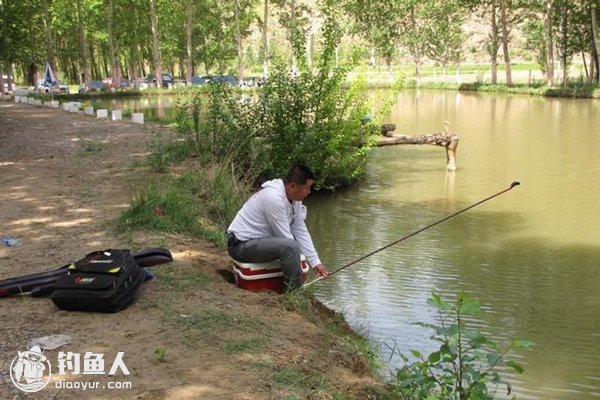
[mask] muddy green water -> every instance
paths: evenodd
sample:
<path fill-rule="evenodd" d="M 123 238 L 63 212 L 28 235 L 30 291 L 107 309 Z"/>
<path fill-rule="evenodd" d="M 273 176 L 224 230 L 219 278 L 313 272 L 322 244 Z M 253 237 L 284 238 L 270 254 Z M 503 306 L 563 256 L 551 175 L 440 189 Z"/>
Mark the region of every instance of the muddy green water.
<path fill-rule="evenodd" d="M 316 285 L 316 296 L 327 305 L 343 313 L 353 327 L 381 346 L 381 351 L 392 370 L 401 363 L 396 353 L 411 348 L 426 352 L 435 350 L 428 331 L 413 324 L 417 322 L 434 322 L 435 313 L 425 302 L 432 290 L 451 297 L 463 289 L 481 301 L 483 312 L 471 322 L 500 343 L 516 337 L 534 342 L 533 348 L 513 353 L 512 358 L 525 365 L 524 375 L 508 375 L 520 399 L 600 399 L 600 124 L 600 105 L 599 101 L 490 96 L 457 92 L 415 91 L 402 93 L 390 116 L 399 133 L 422 134 L 441 131 L 445 119 L 460 137 L 456 173 L 445 172 L 445 150 L 434 146 L 396 146 L 374 150 L 365 183 L 340 194 L 310 197 L 308 223 L 324 263 L 332 270 L 443 217 L 508 187 L 516 179 L 523 184 L 507 193 L 363 261 Z M 497 398 L 506 398 L 499 389 Z"/>
<path fill-rule="evenodd" d="M 177 96 L 149 96 L 147 97 L 117 98 L 113 99 L 108 99 L 102 98 L 98 99 L 88 100 L 95 109 L 122 110 L 132 112 L 139 112 L 144 113 L 146 119 L 154 119 L 159 118 L 174 119 L 176 115 L 176 106 Z"/>

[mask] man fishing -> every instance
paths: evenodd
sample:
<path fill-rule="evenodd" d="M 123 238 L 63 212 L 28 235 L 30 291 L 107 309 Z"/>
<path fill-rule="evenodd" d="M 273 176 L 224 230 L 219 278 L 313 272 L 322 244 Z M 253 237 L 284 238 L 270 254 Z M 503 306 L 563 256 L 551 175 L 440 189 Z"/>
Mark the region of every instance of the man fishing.
<path fill-rule="evenodd" d="M 228 250 L 231 257 L 240 262 L 263 263 L 279 259 L 284 277 L 284 291 L 288 291 L 302 286 L 301 254 L 304 254 L 308 262 L 320 277 L 326 277 L 329 273 L 319 258 L 305 223 L 307 212 L 306 206 L 301 203 L 309 194 L 315 178 L 313 172 L 305 165 L 293 165 L 284 179 L 276 179 L 265 182 L 261 190 L 250 197 L 239 211 L 227 230 Z"/>

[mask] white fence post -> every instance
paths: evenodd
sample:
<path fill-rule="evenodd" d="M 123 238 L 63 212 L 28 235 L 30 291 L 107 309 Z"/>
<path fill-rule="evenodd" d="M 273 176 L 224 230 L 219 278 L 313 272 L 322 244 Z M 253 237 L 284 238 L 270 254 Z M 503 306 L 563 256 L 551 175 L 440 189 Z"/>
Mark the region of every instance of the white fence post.
<path fill-rule="evenodd" d="M 143 126 L 144 122 L 144 114 L 142 113 L 132 113 L 132 119 L 133 123 L 142 124 Z"/>

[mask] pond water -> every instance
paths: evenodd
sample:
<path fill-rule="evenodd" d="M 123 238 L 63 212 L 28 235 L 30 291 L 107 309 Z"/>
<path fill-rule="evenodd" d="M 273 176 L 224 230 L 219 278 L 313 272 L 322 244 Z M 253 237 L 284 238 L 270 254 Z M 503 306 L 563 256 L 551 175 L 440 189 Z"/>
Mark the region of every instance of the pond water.
<path fill-rule="evenodd" d="M 437 349 L 429 338 L 432 332 L 414 324 L 418 322 L 435 322 L 435 311 L 425 302 L 433 290 L 450 299 L 461 289 L 481 301 L 482 313 L 469 322 L 502 344 L 516 338 L 534 342 L 530 349 L 514 351 L 509 357 L 523 364 L 525 371 L 521 376 L 505 370 L 519 399 L 600 399 L 600 234 L 600 102 L 591 100 L 575 100 L 434 91 L 408 91 L 401 94 L 389 117 L 401 134 L 422 134 L 440 132 L 446 120 L 460 139 L 457 154 L 457 172 L 446 172 L 443 147 L 406 145 L 374 149 L 364 183 L 340 193 L 310 197 L 308 224 L 323 261 L 332 270 L 510 186 L 512 181 L 521 181 L 521 186 L 452 219 L 381 252 L 313 286 L 319 300 L 343 314 L 352 326 L 378 344 L 391 370 L 400 365 L 399 351 L 414 349 L 427 353 Z M 497 398 L 505 398 L 503 389 L 498 391 Z"/>
<path fill-rule="evenodd" d="M 177 96 L 151 96 L 147 97 L 133 97 L 109 99 L 105 98 L 99 98 L 91 100 L 91 105 L 96 109 L 120 110 L 132 112 L 139 112 L 144 113 L 146 119 L 154 119 L 158 118 L 165 119 L 173 119 L 176 115 L 176 106 Z"/>

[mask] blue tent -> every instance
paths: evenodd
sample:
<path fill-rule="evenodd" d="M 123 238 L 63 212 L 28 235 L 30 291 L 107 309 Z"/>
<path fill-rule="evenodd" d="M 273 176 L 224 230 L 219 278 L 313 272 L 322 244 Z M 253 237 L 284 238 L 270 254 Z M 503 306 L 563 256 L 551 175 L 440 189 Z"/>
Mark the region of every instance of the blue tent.
<path fill-rule="evenodd" d="M 55 77 L 51 67 L 49 63 L 46 63 L 46 65 L 44 75 L 44 81 L 46 85 L 46 86 L 51 87 L 55 86 L 57 83 L 57 81 Z"/>

